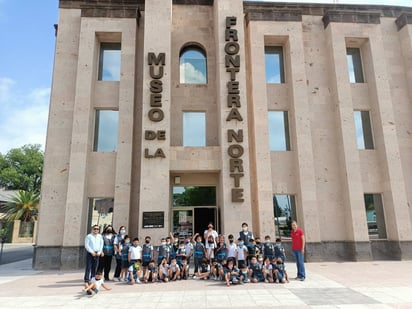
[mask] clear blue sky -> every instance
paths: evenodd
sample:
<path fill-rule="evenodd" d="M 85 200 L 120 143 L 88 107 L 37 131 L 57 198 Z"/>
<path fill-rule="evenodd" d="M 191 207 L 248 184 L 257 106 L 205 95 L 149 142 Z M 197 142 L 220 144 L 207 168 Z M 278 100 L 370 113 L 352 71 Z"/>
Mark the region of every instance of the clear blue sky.
<path fill-rule="evenodd" d="M 58 0 L 0 0 L 0 35 L 1 39 L 0 48 L 0 153 L 4 154 L 12 148 L 20 147 L 25 144 L 41 144 L 44 148 L 47 123 L 48 111 L 54 54 L 55 40 L 53 24 L 58 23 Z M 378 4 L 412 6 L 412 0 L 323 0 L 297 1 L 278 1 L 282 2 L 300 2 Z"/>

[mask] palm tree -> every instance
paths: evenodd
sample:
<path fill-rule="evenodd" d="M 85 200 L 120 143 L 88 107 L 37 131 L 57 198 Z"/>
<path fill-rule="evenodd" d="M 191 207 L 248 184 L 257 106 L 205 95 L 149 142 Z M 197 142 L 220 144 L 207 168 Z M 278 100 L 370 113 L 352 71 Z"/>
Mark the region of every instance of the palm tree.
<path fill-rule="evenodd" d="M 40 193 L 33 191 L 26 191 L 20 190 L 10 201 L 4 204 L 2 208 L 5 213 L 4 217 L 8 222 L 12 222 L 16 220 L 20 220 L 24 222 L 33 222 L 37 220 L 38 211 L 40 199 Z"/>

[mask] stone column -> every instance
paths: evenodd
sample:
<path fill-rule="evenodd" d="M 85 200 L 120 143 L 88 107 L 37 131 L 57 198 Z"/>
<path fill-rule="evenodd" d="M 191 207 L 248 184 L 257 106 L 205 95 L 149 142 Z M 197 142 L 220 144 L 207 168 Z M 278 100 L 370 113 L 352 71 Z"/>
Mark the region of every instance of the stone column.
<path fill-rule="evenodd" d="M 224 220 L 223 233 L 235 233 L 240 230 L 242 222 L 247 222 L 251 231 L 258 222 L 260 208 L 255 205 L 251 205 L 251 189 L 250 178 L 251 172 L 249 164 L 249 139 L 246 88 L 246 60 L 243 17 L 243 2 L 239 0 L 220 0 L 214 2 L 215 37 L 216 43 L 216 80 L 218 115 L 222 164 L 220 176 L 220 189 L 221 195 L 220 199 L 222 216 Z"/>
<path fill-rule="evenodd" d="M 170 139 L 171 65 L 172 0 L 153 0 L 145 2 L 144 21 L 143 74 L 142 109 L 142 154 L 135 154 L 141 156 L 140 192 L 139 203 L 139 236 L 150 235 L 156 244 L 162 236 L 169 235 L 170 183 Z M 160 211 L 164 212 L 164 228 L 156 228 L 146 229 L 142 227 L 143 212 Z"/>
<path fill-rule="evenodd" d="M 129 218 L 131 203 L 131 184 L 133 147 L 133 139 L 135 88 L 136 30 L 136 20 L 132 19 L 127 19 L 122 22 L 123 26 L 121 46 L 121 70 L 119 90 L 119 102 L 118 141 L 116 161 L 115 187 L 114 190 L 114 207 L 113 226 L 117 229 L 123 225 L 129 227 Z"/>
<path fill-rule="evenodd" d="M 379 154 L 380 164 L 382 170 L 383 184 L 383 202 L 384 206 L 388 240 L 399 241 L 400 248 L 402 252 L 402 241 L 412 241 L 412 231 L 411 220 L 405 182 L 400 154 L 400 146 L 398 137 L 396 120 L 394 116 L 394 105 L 392 100 L 386 61 L 385 60 L 385 48 L 382 38 L 382 32 L 380 26 L 377 26 L 374 33 L 371 33 L 369 40 L 365 47 L 366 53 L 369 60 L 365 70 L 367 74 L 369 91 L 375 109 L 375 117 L 378 121 L 374 127 L 375 133 L 380 138 L 376 142 L 376 150 Z M 405 247 L 406 256 L 412 257 L 412 250 Z"/>
<path fill-rule="evenodd" d="M 59 28 L 56 39 L 56 43 L 51 100 L 44 160 L 40 212 L 48 216 L 39 216 L 39 220 L 33 264 L 34 269 L 47 269 L 60 267 L 60 247 L 63 241 L 64 222 L 67 191 L 70 151 L 70 144 L 72 131 L 74 103 L 75 99 L 76 77 L 78 55 L 80 27 L 80 10 L 59 9 Z"/>
<path fill-rule="evenodd" d="M 360 170 L 360 161 L 357 146 L 351 92 L 351 88 L 348 75 L 345 38 L 343 32 L 342 27 L 347 27 L 347 24 L 338 24 L 330 23 L 325 30 L 326 42 L 330 57 L 330 83 L 333 101 L 336 107 L 336 122 L 338 129 L 337 143 L 340 155 L 337 164 L 341 165 L 342 187 L 343 205 L 345 208 L 345 222 L 347 234 L 347 240 L 354 243 L 353 251 L 349 255 L 358 260 L 371 260 L 371 255 L 364 202 L 362 180 Z"/>
<path fill-rule="evenodd" d="M 312 145 L 312 137 L 309 101 L 306 81 L 308 80 L 305 69 L 304 46 L 304 42 L 301 23 L 296 23 L 288 22 L 289 28 L 293 27 L 295 31 L 289 30 L 294 34 L 289 36 L 287 47 L 288 52 L 285 54 L 290 55 L 288 71 L 290 78 L 287 82 L 290 84 L 289 89 L 289 94 L 291 106 L 291 119 L 293 124 L 290 128 L 292 134 L 295 138 L 292 142 L 294 147 L 295 163 L 295 169 L 297 172 L 297 185 L 298 189 L 297 200 L 297 208 L 299 224 L 304 228 L 307 243 L 321 242 L 320 232 L 315 176 L 313 152 Z M 311 254 L 315 254 L 321 250 L 313 250 Z"/>

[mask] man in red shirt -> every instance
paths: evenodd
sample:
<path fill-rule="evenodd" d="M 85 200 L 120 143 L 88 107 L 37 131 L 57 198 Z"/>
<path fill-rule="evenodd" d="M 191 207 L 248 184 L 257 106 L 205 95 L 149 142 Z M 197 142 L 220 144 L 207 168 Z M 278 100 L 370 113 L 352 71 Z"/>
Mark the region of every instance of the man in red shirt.
<path fill-rule="evenodd" d="M 302 229 L 298 228 L 296 221 L 293 221 L 292 224 L 291 239 L 292 237 L 292 250 L 295 257 L 297 268 L 297 275 L 296 279 L 304 282 L 306 275 L 305 276 L 304 256 L 305 240 L 304 233 Z"/>

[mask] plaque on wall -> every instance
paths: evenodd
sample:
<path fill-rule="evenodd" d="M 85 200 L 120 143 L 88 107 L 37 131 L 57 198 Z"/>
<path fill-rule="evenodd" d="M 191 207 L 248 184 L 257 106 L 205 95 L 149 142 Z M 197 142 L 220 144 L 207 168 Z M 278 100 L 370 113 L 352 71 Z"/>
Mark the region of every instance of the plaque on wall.
<path fill-rule="evenodd" d="M 143 212 L 143 228 L 163 228 L 164 226 L 164 213 L 163 211 L 159 211 L 157 212 Z"/>

